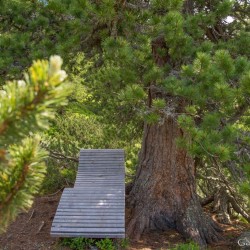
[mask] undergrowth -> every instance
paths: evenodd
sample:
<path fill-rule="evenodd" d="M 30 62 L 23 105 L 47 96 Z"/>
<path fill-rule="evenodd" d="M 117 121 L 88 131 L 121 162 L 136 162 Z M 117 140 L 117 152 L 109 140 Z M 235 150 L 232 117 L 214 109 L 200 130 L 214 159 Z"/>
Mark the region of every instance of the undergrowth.
<path fill-rule="evenodd" d="M 104 239 L 98 239 L 80 238 L 66 238 L 62 240 L 60 244 L 63 246 L 65 246 L 69 247 L 73 250 L 87 250 L 92 248 L 90 247 L 95 247 L 99 250 L 123 250 L 127 249 L 129 244 L 128 239 L 117 240 L 113 240 L 108 238 Z"/>
<path fill-rule="evenodd" d="M 185 243 L 179 244 L 173 248 L 169 249 L 172 250 L 200 250 L 200 248 L 198 244 L 194 242 L 188 242 L 190 243 Z"/>

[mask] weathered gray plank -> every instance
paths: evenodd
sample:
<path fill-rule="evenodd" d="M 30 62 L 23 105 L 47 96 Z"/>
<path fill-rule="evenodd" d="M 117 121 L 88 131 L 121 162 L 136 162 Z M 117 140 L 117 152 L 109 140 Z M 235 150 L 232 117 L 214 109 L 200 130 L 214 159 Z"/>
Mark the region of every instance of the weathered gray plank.
<path fill-rule="evenodd" d="M 96 196 L 98 195 L 93 196 L 92 194 L 71 194 L 73 195 L 68 194 L 70 195 L 65 195 L 61 197 L 61 200 L 69 200 L 70 198 L 74 199 L 85 198 L 87 199 L 92 198 L 92 200 L 124 200 L 124 198 L 123 197 L 119 195 L 108 196 L 102 197 L 104 196 Z"/>
<path fill-rule="evenodd" d="M 86 228 L 121 228 L 125 226 L 125 224 L 124 222 L 118 223 L 120 222 L 115 222 L 111 223 L 107 221 L 92 221 L 89 223 L 88 223 L 81 221 L 73 222 L 65 221 L 67 222 L 62 222 L 58 221 L 60 222 L 53 222 L 52 228 L 53 227 L 58 227 L 56 228 L 65 227 Z"/>
<path fill-rule="evenodd" d="M 102 200 L 97 200 L 93 198 L 94 199 L 79 199 L 79 197 L 77 197 L 73 199 L 70 199 L 70 204 L 74 204 L 76 203 L 81 205 L 88 204 L 92 204 L 90 205 L 95 204 L 124 204 L 123 200 L 122 199 Z M 61 204 L 67 204 L 65 203 L 69 204 L 69 200 L 67 199 L 61 199 Z"/>
<path fill-rule="evenodd" d="M 118 188 L 108 187 L 108 185 L 105 189 L 107 190 L 103 190 L 103 188 L 99 187 L 90 188 L 87 186 L 85 187 L 81 190 L 79 190 L 79 194 L 84 193 L 90 193 L 94 192 L 93 194 L 97 193 L 98 194 L 110 194 L 108 195 L 123 193 L 124 189 L 123 187 Z M 76 188 L 79 189 L 83 187 L 81 187 Z"/>
<path fill-rule="evenodd" d="M 65 227 L 55 228 L 57 227 L 52 227 L 54 230 L 54 232 L 58 231 L 63 232 L 72 232 L 94 233 L 106 233 L 104 232 L 111 233 L 124 233 L 125 231 L 125 229 L 123 228 L 91 228 L 74 228 L 74 226 L 72 230 L 72 228 Z"/>
<path fill-rule="evenodd" d="M 124 219 L 116 219 L 104 218 L 100 216 L 98 217 L 94 220 L 92 220 L 94 219 L 89 220 L 85 218 L 81 218 L 81 217 L 77 219 L 73 219 L 70 217 L 63 217 L 55 218 L 53 221 L 53 223 L 60 222 L 74 222 L 79 223 L 77 222 L 81 223 L 83 222 L 88 223 L 92 223 L 94 221 L 94 223 L 98 222 L 117 223 L 124 223 Z"/>
<path fill-rule="evenodd" d="M 108 208 L 113 209 L 120 208 L 122 209 L 124 205 L 124 203 L 107 203 L 103 204 L 91 203 L 80 203 L 80 200 L 79 203 L 75 202 L 76 201 L 71 201 L 72 204 L 75 204 L 73 205 L 69 205 L 69 203 L 64 202 L 59 204 L 58 208 L 62 208 L 77 209 L 81 209 L 90 208 L 94 210 L 95 209 L 102 208 L 100 209 Z"/>
<path fill-rule="evenodd" d="M 99 184 L 97 183 L 109 184 L 114 185 L 118 184 L 122 186 L 124 185 L 120 182 L 120 180 L 113 179 L 109 180 L 111 179 L 91 179 L 87 180 L 81 177 L 78 177 L 76 181 L 80 181 L 82 183 L 94 183 Z"/>
<path fill-rule="evenodd" d="M 99 218 L 106 219 L 115 219 L 120 220 L 124 219 L 124 215 L 119 212 L 120 213 L 114 213 L 110 214 L 106 213 L 95 213 L 91 214 L 77 213 L 71 213 L 71 211 L 63 211 L 65 212 L 58 211 L 58 212 L 55 218 L 59 218 L 57 219 L 64 218 L 80 219 L 93 220 L 98 220 Z"/>
<path fill-rule="evenodd" d="M 112 186 L 114 187 L 118 187 L 116 186 L 123 188 L 123 187 L 124 186 L 119 183 L 106 182 L 98 181 L 90 181 L 83 183 L 83 181 L 81 179 L 77 179 L 75 183 L 81 183 L 81 184 L 86 186 L 88 187 L 90 185 L 96 185 L 94 186 L 98 187 L 102 185 L 104 185 L 108 187 Z"/>
<path fill-rule="evenodd" d="M 62 197 L 78 197 L 82 198 L 86 197 L 86 199 L 89 197 L 104 199 L 104 197 L 105 193 L 98 192 L 98 190 L 94 192 L 92 191 L 84 192 L 77 194 L 71 193 L 73 194 L 67 194 Z M 115 194 L 115 191 L 111 192 L 110 192 L 107 194 L 109 197 L 123 198 L 124 197 L 123 194 L 125 191 L 125 190 L 120 191 L 122 192 L 116 192 Z M 81 186 L 77 187 L 75 188 L 81 188 Z M 106 197 L 108 196 L 105 196 Z"/>
<path fill-rule="evenodd" d="M 124 188 L 122 187 L 119 188 L 111 187 L 106 186 L 105 190 L 104 191 L 102 187 L 95 186 L 97 187 L 91 188 L 87 186 L 83 188 L 85 189 L 83 190 L 79 190 L 79 194 L 82 193 L 90 193 L 94 195 L 97 194 L 117 194 L 121 193 L 122 194 L 124 190 Z M 76 188 L 81 188 L 81 186 L 80 186 Z"/>
<path fill-rule="evenodd" d="M 51 232 L 51 236 L 56 237 L 80 237 L 97 238 L 125 238 L 125 233 L 87 233 L 65 232 Z"/>
<path fill-rule="evenodd" d="M 80 149 L 80 153 L 84 152 L 82 153 L 97 152 L 103 152 L 101 153 L 106 152 L 124 152 L 124 150 L 122 149 L 113 149 L 107 148 L 109 149 Z"/>

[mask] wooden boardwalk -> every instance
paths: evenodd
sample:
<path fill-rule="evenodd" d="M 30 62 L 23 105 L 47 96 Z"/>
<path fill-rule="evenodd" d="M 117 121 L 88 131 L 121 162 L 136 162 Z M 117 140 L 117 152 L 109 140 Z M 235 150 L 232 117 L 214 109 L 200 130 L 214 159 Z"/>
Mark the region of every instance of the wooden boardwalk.
<path fill-rule="evenodd" d="M 125 238 L 125 187 L 124 150 L 118 149 L 96 149 L 92 150 L 88 149 L 80 151 L 79 166 L 74 188 L 65 188 L 64 190 L 54 218 L 51 230 L 51 236 L 64 237 L 80 237 L 78 236 L 93 238 Z"/>

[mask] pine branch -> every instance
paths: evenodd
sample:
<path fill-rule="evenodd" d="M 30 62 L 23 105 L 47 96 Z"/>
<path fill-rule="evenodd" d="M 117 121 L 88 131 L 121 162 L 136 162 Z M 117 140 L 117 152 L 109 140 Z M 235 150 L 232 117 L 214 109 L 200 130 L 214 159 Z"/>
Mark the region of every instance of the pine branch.
<path fill-rule="evenodd" d="M 25 183 L 26 177 L 28 173 L 29 169 L 29 167 L 30 163 L 26 162 L 23 167 L 22 170 L 20 178 L 17 180 L 15 184 L 11 189 L 7 196 L 0 204 L 0 210 L 1 210 L 11 202 L 13 198 L 22 187 Z"/>
<path fill-rule="evenodd" d="M 77 163 L 79 162 L 78 158 L 73 157 L 64 155 L 64 154 L 57 152 L 47 149 L 49 152 L 50 153 L 49 156 L 56 159 L 63 160 L 67 160 L 72 161 Z"/>
<path fill-rule="evenodd" d="M 38 191 L 45 175 L 46 169 L 43 159 L 47 156 L 46 152 L 39 147 L 40 138 L 34 133 L 43 128 L 44 129 L 58 105 L 65 104 L 68 88 L 62 83 L 66 76 L 66 73 L 61 68 L 62 61 L 60 57 L 56 56 L 50 58 L 50 62 L 44 61 L 35 61 L 26 76 L 26 81 L 16 81 L 10 82 L 5 85 L 0 93 L 0 126 L 1 140 L 0 157 L 1 161 L 0 174 L 0 185 L 1 189 L 0 196 L 0 232 L 4 231 L 9 223 L 17 216 L 17 213 L 30 207 L 34 196 Z M 32 137 L 28 136 L 33 132 Z"/>

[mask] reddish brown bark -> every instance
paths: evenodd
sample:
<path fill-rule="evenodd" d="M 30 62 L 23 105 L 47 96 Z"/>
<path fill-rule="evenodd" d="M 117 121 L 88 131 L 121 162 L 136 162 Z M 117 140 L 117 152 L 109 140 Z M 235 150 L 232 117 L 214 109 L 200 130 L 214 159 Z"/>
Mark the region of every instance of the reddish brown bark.
<path fill-rule="evenodd" d="M 186 238 L 190 238 L 203 245 L 219 240 L 220 237 L 218 233 L 219 227 L 208 217 L 203 212 L 200 203 L 196 194 L 194 167 L 194 161 L 185 150 L 179 148 L 176 144 L 176 138 L 184 136 L 182 131 L 178 126 L 176 120 L 172 117 L 167 117 L 163 123 L 151 125 L 145 124 L 144 131 L 143 145 L 140 155 L 139 163 L 133 187 L 128 198 L 128 202 L 133 212 L 132 216 L 127 229 L 127 234 L 131 237 L 138 239 L 144 230 L 151 229 L 156 229 L 165 230 L 169 228 L 174 228 L 183 234 Z"/>

